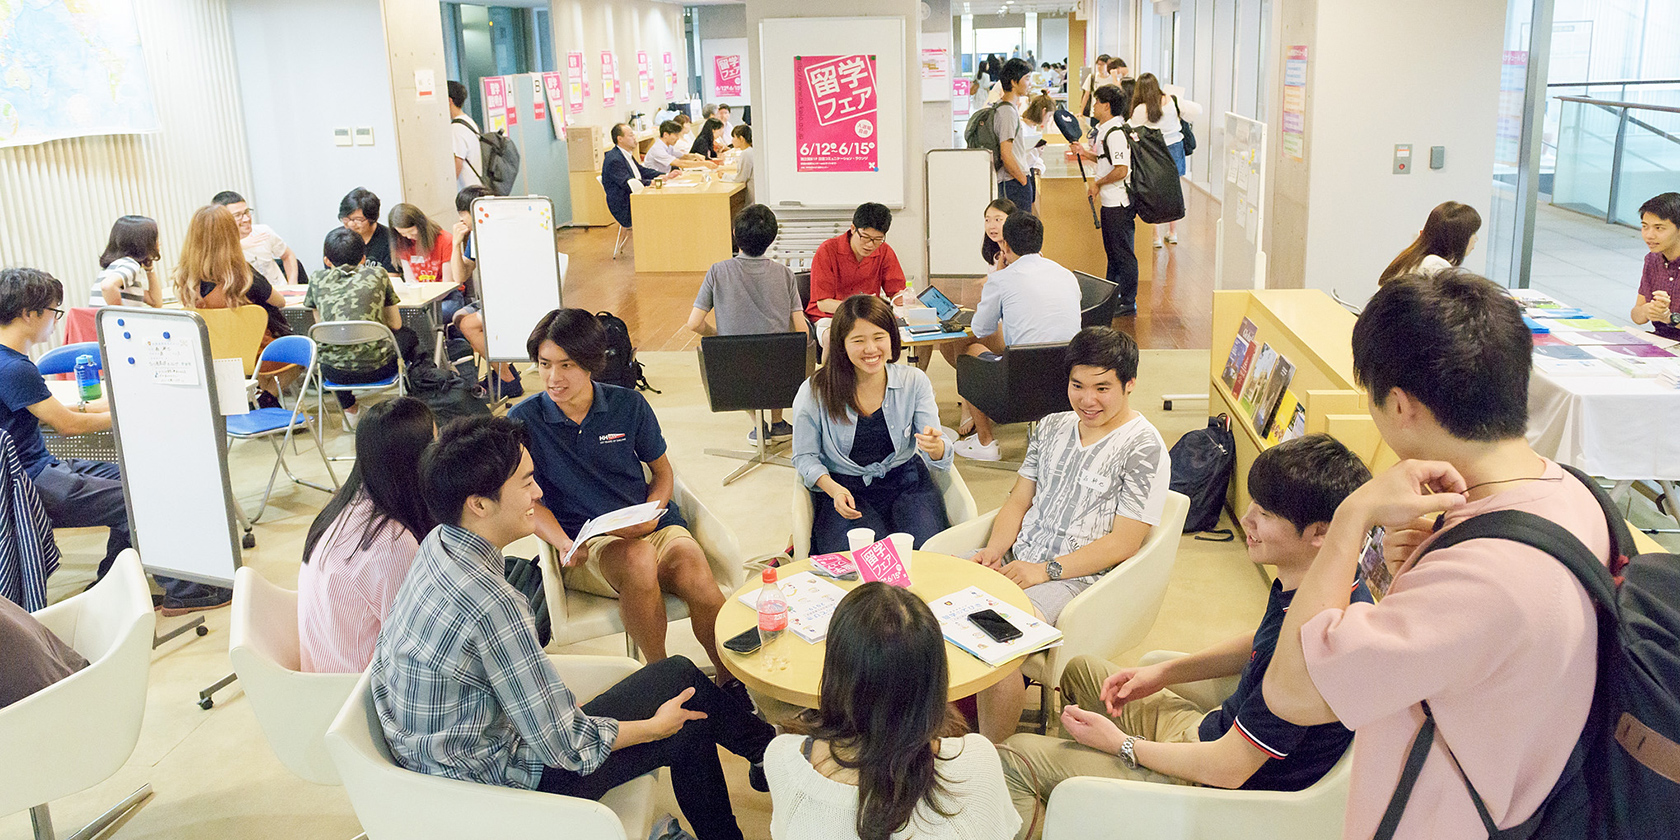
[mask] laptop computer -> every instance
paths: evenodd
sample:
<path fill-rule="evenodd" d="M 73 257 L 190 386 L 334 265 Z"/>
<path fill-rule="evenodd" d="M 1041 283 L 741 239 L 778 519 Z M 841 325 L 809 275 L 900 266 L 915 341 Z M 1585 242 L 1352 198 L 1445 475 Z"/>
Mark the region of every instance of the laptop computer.
<path fill-rule="evenodd" d="M 916 296 L 922 303 L 934 310 L 941 323 L 947 330 L 956 331 L 969 327 L 975 311 L 959 306 L 934 286 L 930 285 Z"/>

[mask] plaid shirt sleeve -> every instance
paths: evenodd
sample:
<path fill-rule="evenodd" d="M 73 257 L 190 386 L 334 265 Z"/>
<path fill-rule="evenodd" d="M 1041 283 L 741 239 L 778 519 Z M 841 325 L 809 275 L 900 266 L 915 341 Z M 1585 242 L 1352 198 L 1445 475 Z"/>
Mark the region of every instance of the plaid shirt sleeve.
<path fill-rule="evenodd" d="M 497 598 L 482 615 L 478 642 L 485 673 L 502 709 L 519 734 L 524 746 L 539 763 L 587 775 L 595 771 L 611 753 L 618 733 L 618 720 L 585 714 L 534 637 L 532 619 L 522 604 L 511 598 Z M 540 767 L 531 768 L 540 777 Z"/>

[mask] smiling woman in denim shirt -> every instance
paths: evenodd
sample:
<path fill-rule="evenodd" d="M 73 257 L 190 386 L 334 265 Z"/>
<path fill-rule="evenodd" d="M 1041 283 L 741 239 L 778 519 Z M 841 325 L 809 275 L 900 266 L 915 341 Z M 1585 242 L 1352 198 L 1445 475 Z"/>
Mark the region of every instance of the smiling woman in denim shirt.
<path fill-rule="evenodd" d="M 811 547 L 812 554 L 846 550 L 848 529 L 870 527 L 878 538 L 897 531 L 912 534 L 915 546 L 949 526 L 942 499 L 927 468 L 950 469 L 954 449 L 942 437 L 930 379 L 916 368 L 897 364 L 902 348 L 892 309 L 883 299 L 859 294 L 844 300 L 833 316 L 832 335 L 839 339 L 843 353 L 830 353 L 830 361 L 803 385 L 794 403 L 794 466 L 813 495 L 814 520 Z"/>

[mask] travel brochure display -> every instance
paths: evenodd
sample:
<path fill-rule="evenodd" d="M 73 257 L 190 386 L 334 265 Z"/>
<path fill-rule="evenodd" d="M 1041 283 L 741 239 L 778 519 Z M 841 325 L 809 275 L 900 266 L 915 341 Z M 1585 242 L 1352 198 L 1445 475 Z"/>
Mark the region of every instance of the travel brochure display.
<path fill-rule="evenodd" d="M 971 586 L 929 603 L 939 623 L 946 640 L 994 668 L 1018 657 L 1045 649 L 1060 642 L 1063 634 L 1057 628 L 975 587 Z M 969 616 L 985 610 L 993 610 L 1021 632 L 1021 636 L 1008 642 L 997 642 L 969 620 Z"/>
<path fill-rule="evenodd" d="M 788 629 L 799 638 L 812 644 L 824 641 L 833 612 L 847 591 L 810 572 L 799 572 L 777 582 L 790 608 Z M 738 595 L 738 600 L 750 609 L 756 610 L 760 590 L 755 589 Z"/>
<path fill-rule="evenodd" d="M 1672 343 L 1653 334 L 1619 326 L 1605 319 L 1593 317 L 1578 308 L 1569 307 L 1535 290 L 1517 289 L 1511 291 L 1524 308 L 1524 321 L 1529 326 L 1534 346 L 1533 364 L 1540 372 L 1553 376 L 1623 376 L 1651 380 L 1668 387 L 1680 386 L 1680 357 L 1669 349 Z"/>
<path fill-rule="evenodd" d="M 1256 323 L 1245 317 L 1233 342 L 1220 378 L 1238 401 L 1239 409 L 1248 416 L 1257 435 L 1269 445 L 1305 435 L 1306 407 L 1289 388 L 1296 366 L 1271 346 L 1258 340 Z"/>
<path fill-rule="evenodd" d="M 1251 350 L 1254 349 L 1253 340 L 1257 332 L 1257 327 L 1251 319 L 1245 317 L 1233 344 L 1225 367 L 1222 373 L 1222 380 L 1233 396 L 1240 396 L 1248 365 L 1252 362 Z"/>

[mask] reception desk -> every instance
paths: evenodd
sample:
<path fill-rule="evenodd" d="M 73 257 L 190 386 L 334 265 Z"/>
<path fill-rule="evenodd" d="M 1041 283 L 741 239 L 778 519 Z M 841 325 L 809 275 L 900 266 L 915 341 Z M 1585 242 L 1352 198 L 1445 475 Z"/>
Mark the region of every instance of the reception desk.
<path fill-rule="evenodd" d="M 1081 178 L 1079 163 L 1065 155 L 1069 148 L 1058 135 L 1056 144 L 1047 143 L 1042 152 L 1046 170 L 1039 178 L 1039 215 L 1045 227 L 1042 255 L 1072 270 L 1082 271 L 1098 277 L 1106 277 L 1107 261 L 1100 231 L 1093 222 L 1091 204 L 1087 199 L 1087 182 Z M 1096 165 L 1088 160 L 1084 165 L 1086 177 L 1094 180 Z M 1143 230 L 1133 236 L 1149 236 L 1147 225 L 1139 225 Z"/>
<path fill-rule="evenodd" d="M 708 183 L 703 183 L 699 173 L 690 171 L 657 187 L 645 188 L 631 196 L 632 227 L 635 268 L 637 272 L 705 271 L 714 263 L 731 258 L 732 252 L 732 218 L 745 204 L 745 184 L 718 179 L 719 170 Z"/>

